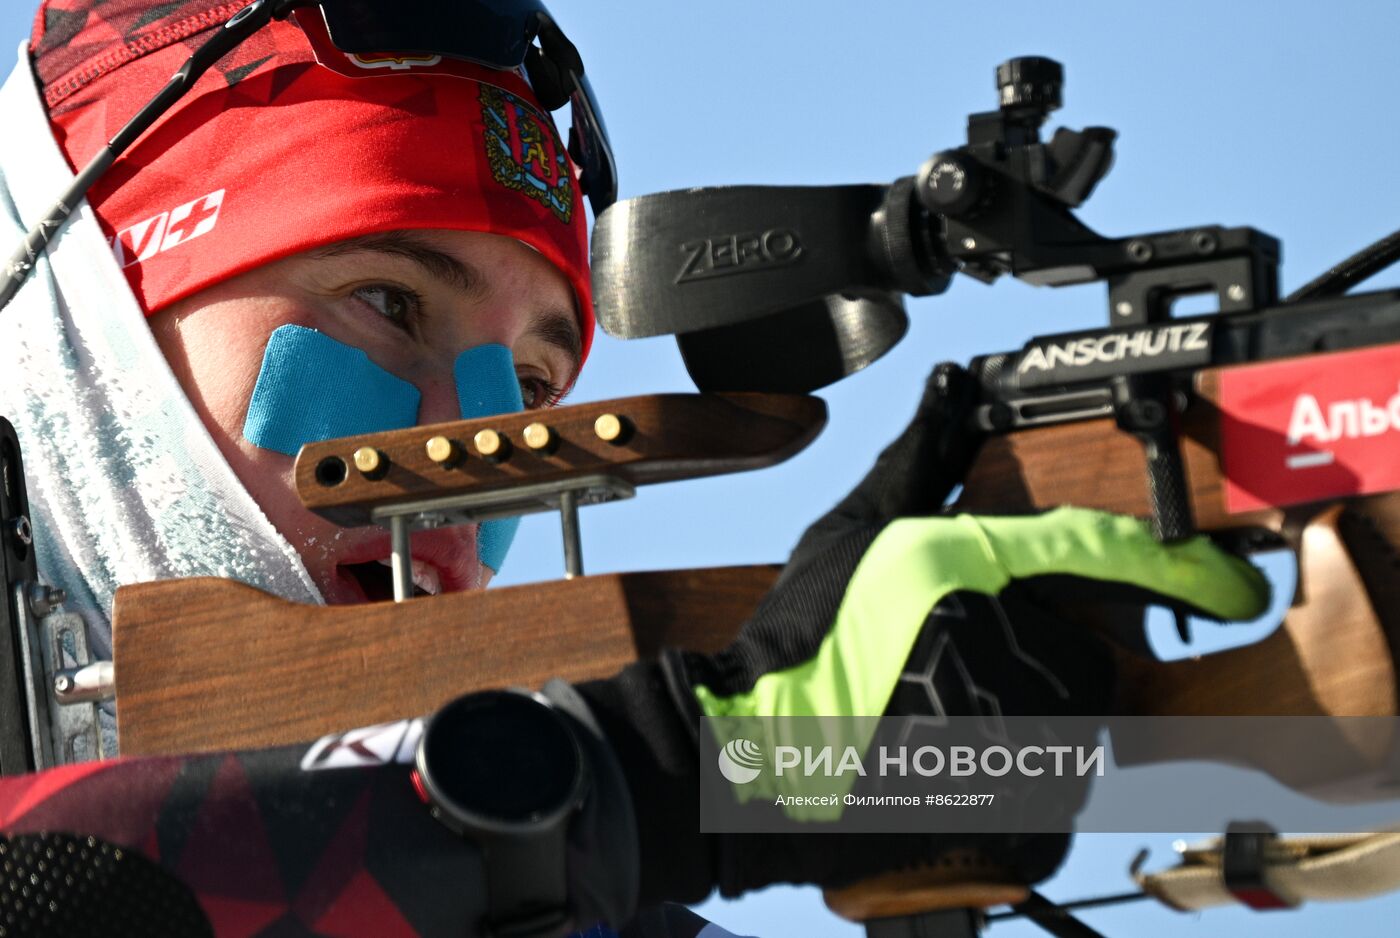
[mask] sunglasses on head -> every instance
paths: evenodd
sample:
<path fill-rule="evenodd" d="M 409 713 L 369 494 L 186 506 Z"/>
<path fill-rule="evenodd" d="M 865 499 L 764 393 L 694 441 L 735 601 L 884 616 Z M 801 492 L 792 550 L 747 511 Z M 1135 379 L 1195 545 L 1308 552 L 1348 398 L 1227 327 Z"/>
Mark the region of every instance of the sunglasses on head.
<path fill-rule="evenodd" d="M 603 122 L 578 52 L 539 0 L 253 0 L 199 47 L 154 98 L 138 112 L 76 176 L 73 183 L 28 234 L 6 266 L 0 288 L 0 309 L 4 308 L 27 279 L 38 258 L 91 187 L 103 176 L 119 155 L 187 92 L 208 68 L 273 19 L 319 17 L 333 45 L 344 54 L 395 53 L 463 59 L 496 69 L 523 71 L 540 105 L 552 111 L 570 102 L 572 115 L 567 151 L 581 171 L 580 185 L 596 216 L 617 199 L 616 166 Z"/>
<path fill-rule="evenodd" d="M 497 69 L 524 71 L 540 104 L 551 112 L 570 102 L 573 117 L 567 150 L 582 173 L 581 185 L 596 215 L 617 199 L 617 177 L 611 147 L 579 53 L 539 0 L 323 0 L 301 4 L 295 18 L 320 15 L 333 45 L 344 53 L 359 54 L 392 52 L 463 59 Z"/>

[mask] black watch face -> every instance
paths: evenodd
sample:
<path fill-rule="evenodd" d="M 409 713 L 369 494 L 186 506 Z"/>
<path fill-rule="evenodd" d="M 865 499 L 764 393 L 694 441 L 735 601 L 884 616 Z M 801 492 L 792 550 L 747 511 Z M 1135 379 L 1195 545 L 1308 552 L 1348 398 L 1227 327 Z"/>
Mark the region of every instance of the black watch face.
<path fill-rule="evenodd" d="M 439 806 L 506 823 L 528 823 L 559 811 L 574 799 L 579 783 L 582 757 L 577 743 L 559 715 L 532 697 L 506 692 L 488 692 L 458 699 L 436 714 L 425 729 L 420 767 L 429 791 L 445 803 Z"/>

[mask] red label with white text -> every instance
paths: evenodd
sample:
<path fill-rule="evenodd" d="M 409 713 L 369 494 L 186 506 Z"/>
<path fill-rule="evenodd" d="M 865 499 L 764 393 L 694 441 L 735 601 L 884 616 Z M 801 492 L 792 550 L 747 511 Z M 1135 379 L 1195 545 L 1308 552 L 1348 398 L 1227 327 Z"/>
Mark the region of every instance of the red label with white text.
<path fill-rule="evenodd" d="M 1220 390 L 1222 463 L 1226 478 L 1226 509 L 1233 513 L 1271 506 L 1281 506 L 1400 489 L 1400 343 L 1234 368 L 1221 372 Z"/>

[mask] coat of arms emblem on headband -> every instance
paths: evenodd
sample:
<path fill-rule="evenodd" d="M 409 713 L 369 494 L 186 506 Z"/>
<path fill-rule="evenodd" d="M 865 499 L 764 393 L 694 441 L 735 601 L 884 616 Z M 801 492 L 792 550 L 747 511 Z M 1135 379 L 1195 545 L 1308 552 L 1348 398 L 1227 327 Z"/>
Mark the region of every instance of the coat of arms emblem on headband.
<path fill-rule="evenodd" d="M 483 84 L 480 93 L 486 132 L 485 143 L 489 162 L 496 180 L 507 187 L 521 192 L 546 206 L 563 223 L 570 223 L 574 204 L 573 179 L 567 155 L 549 121 L 528 104 L 509 92 Z"/>

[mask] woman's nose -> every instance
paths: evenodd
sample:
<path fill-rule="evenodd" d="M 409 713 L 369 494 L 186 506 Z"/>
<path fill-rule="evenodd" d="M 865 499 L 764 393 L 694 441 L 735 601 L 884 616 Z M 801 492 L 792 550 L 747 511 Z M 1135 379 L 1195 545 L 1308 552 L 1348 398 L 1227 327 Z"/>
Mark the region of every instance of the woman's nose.
<path fill-rule="evenodd" d="M 418 424 L 423 425 L 462 420 L 462 412 L 455 382 L 449 377 L 422 380 L 418 384 L 421 396 L 418 418 Z"/>
<path fill-rule="evenodd" d="M 519 381 L 510 348 L 498 343 L 486 343 L 462 351 L 448 367 L 419 376 L 415 383 L 421 394 L 418 423 L 422 425 L 498 414 L 519 412 L 524 409 Z"/>

